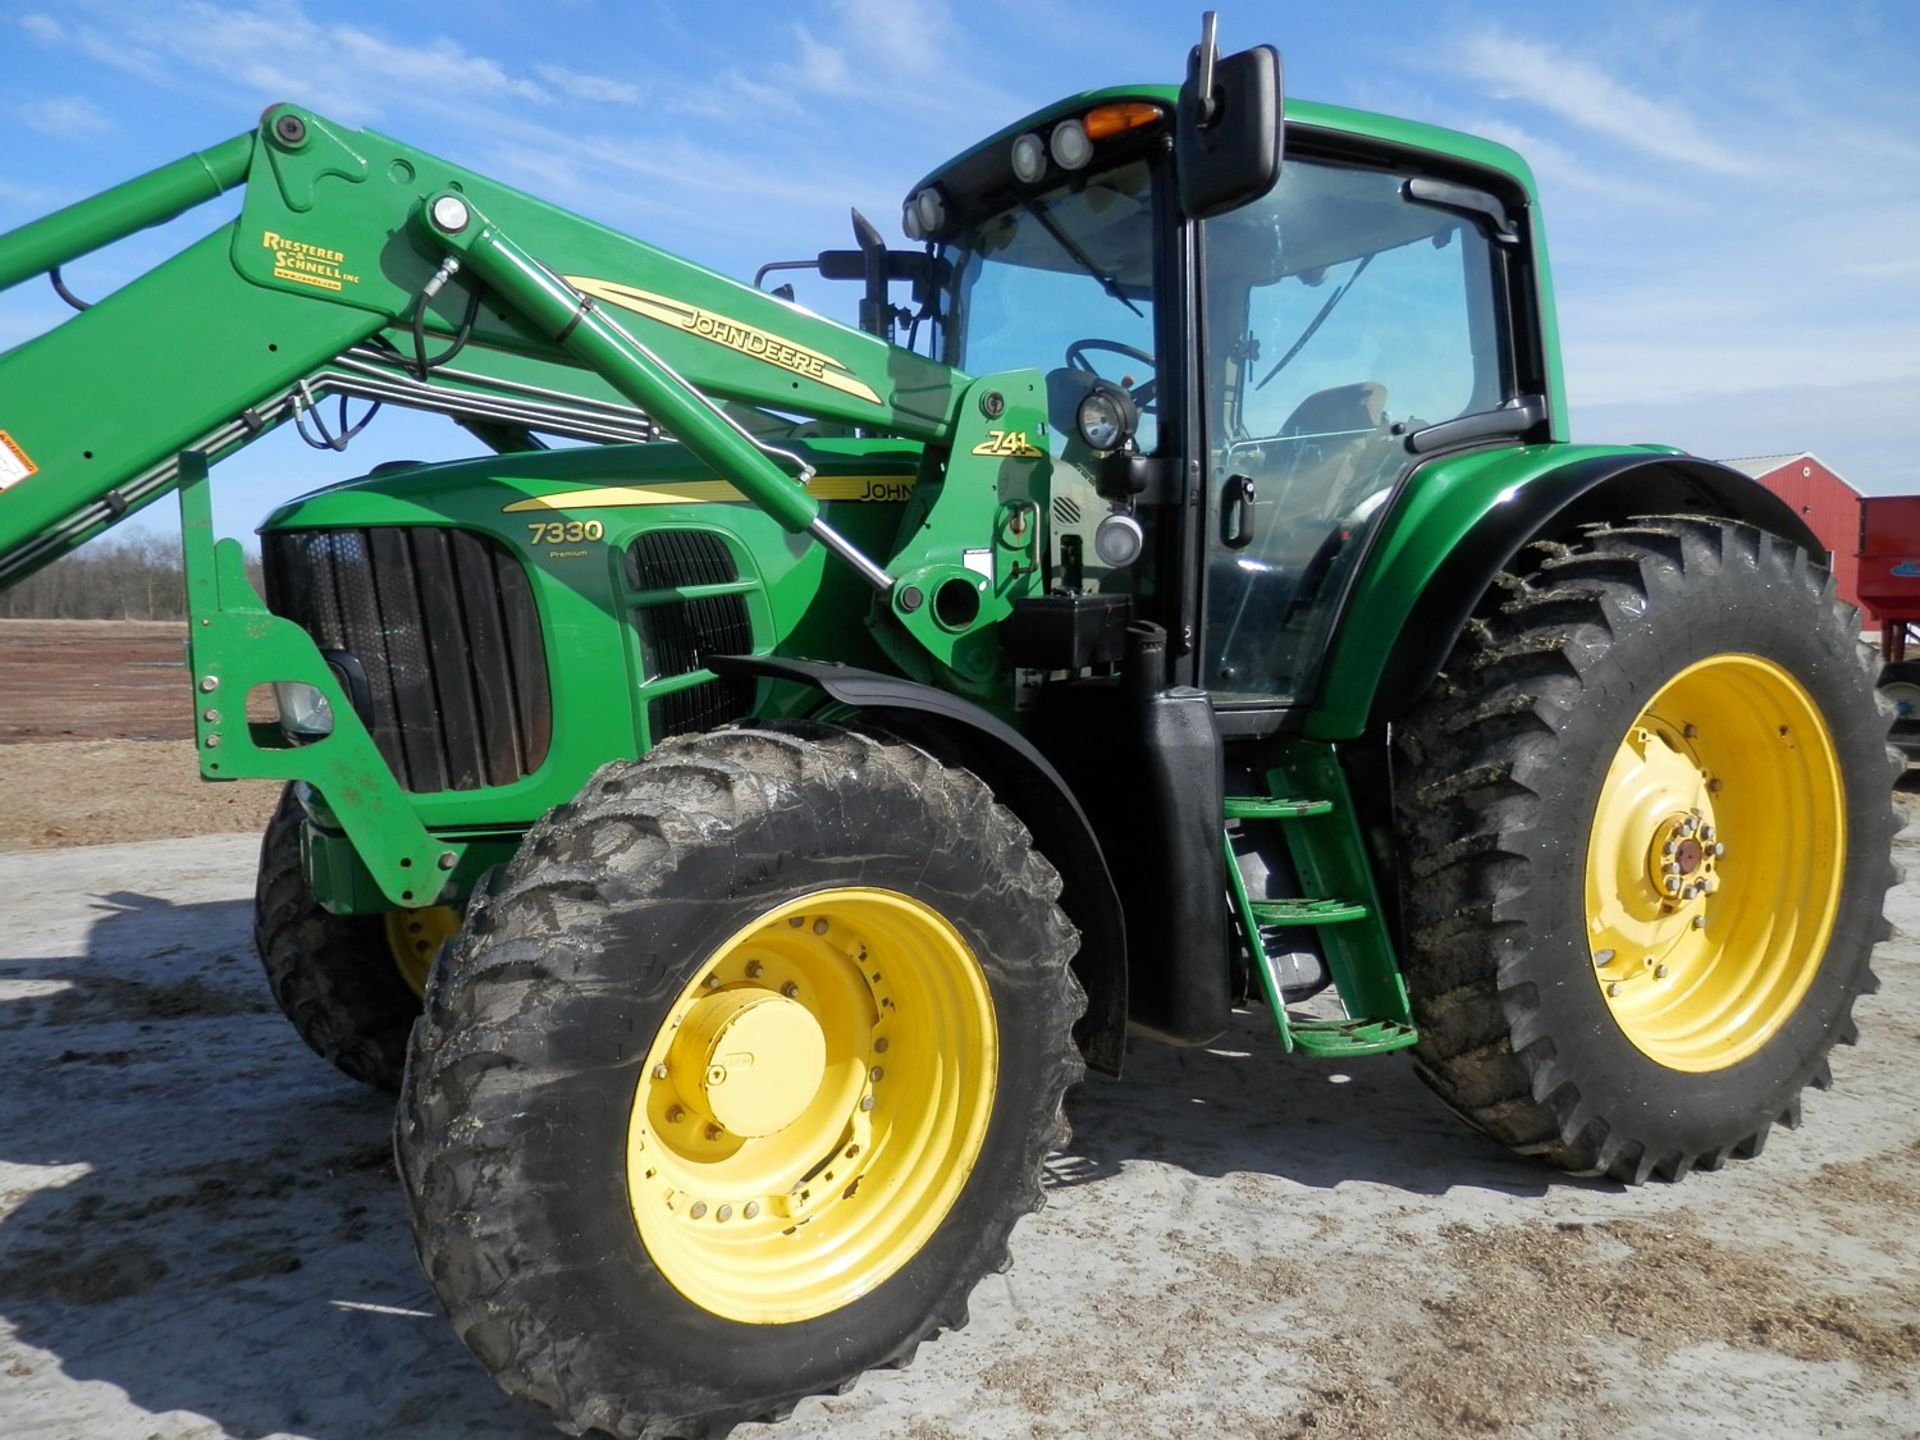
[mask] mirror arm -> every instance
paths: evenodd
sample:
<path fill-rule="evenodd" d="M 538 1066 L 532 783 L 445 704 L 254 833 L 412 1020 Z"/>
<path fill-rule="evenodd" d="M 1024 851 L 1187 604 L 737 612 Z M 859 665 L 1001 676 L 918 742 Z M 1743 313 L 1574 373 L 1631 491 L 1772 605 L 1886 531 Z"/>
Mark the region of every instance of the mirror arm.
<path fill-rule="evenodd" d="M 1202 13 L 1202 38 L 1196 52 L 1197 64 L 1197 82 L 1196 87 L 1199 103 L 1199 117 L 1202 125 L 1210 125 L 1215 118 L 1217 107 L 1214 98 L 1214 70 L 1218 58 L 1217 37 L 1217 12 L 1210 10 Z"/>

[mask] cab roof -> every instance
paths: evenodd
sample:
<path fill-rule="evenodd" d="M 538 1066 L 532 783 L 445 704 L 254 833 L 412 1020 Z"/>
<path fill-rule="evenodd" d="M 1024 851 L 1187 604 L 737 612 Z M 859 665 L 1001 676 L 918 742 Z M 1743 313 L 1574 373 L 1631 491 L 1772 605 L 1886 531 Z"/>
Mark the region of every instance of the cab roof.
<path fill-rule="evenodd" d="M 1286 124 L 1290 137 L 1303 130 L 1331 137 L 1349 137 L 1434 155 L 1505 177 L 1523 192 L 1529 205 L 1538 198 L 1532 169 L 1518 152 L 1498 142 L 1435 125 L 1317 102 L 1288 99 L 1285 104 Z M 917 182 L 910 194 L 942 179 L 974 157 L 1010 144 L 1017 135 L 1103 104 L 1140 100 L 1174 110 L 1180 86 L 1162 84 L 1112 87 L 1063 98 L 1006 127 L 959 154 Z"/>

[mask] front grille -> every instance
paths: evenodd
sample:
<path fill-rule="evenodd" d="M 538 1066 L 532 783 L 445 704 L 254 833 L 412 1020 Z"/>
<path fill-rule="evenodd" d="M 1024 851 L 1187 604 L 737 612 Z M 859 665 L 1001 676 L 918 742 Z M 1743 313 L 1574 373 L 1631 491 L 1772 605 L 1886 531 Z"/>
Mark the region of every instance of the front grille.
<path fill-rule="evenodd" d="M 514 555 L 491 538 L 465 530 L 420 526 L 268 532 L 263 556 L 269 608 L 304 628 L 334 665 L 382 756 L 404 789 L 418 794 L 507 784 L 535 770 L 546 756 L 551 734 L 551 700 L 544 648 L 529 579 Z"/>
<path fill-rule="evenodd" d="M 643 657 L 644 679 L 651 681 L 698 671 L 707 655 L 751 653 L 754 638 L 744 595 L 729 594 L 648 605 L 635 610 Z M 642 591 L 730 583 L 738 579 L 737 566 L 723 539 L 711 532 L 669 529 L 649 532 L 638 537 L 627 551 L 629 582 Z M 719 678 L 653 699 L 648 705 L 648 728 L 651 739 L 708 730 L 749 712 L 756 688 L 751 677 Z"/>

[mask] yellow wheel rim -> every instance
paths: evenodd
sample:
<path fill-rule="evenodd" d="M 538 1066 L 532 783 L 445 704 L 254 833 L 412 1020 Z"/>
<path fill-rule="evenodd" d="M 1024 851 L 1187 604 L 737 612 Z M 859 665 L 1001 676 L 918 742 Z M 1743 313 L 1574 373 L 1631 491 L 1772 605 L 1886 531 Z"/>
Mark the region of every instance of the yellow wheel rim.
<path fill-rule="evenodd" d="M 1840 766 L 1829 729 L 1808 691 L 1782 667 L 1758 656 L 1728 653 L 1694 663 L 1669 680 L 1637 716 L 1610 763 L 1590 834 L 1585 889 L 1587 937 L 1594 974 L 1616 1022 L 1638 1050 L 1677 1071 L 1708 1072 L 1735 1065 L 1761 1048 L 1792 1015 L 1820 967 L 1837 913 L 1845 856 L 1845 805 Z"/>
<path fill-rule="evenodd" d="M 724 942 L 676 999 L 648 1051 L 631 1114 L 626 1158 L 630 1201 L 638 1231 L 655 1265 L 685 1297 L 710 1312 L 742 1323 L 785 1324 L 828 1314 L 878 1287 L 917 1254 L 944 1221 L 978 1158 L 992 1114 L 998 1033 L 986 977 L 967 942 L 941 914 L 904 894 L 869 888 L 840 888 L 807 895 L 763 915 Z"/>
<path fill-rule="evenodd" d="M 461 923 L 460 913 L 448 906 L 430 907 L 386 912 L 385 926 L 390 952 L 400 975 L 416 996 L 424 996 L 425 984 L 431 964 L 441 945 L 459 930 Z"/>

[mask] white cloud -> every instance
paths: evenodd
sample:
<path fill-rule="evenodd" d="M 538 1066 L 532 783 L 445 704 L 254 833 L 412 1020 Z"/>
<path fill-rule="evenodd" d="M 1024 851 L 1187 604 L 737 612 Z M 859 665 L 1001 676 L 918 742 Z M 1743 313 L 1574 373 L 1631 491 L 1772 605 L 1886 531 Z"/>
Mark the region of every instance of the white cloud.
<path fill-rule="evenodd" d="M 1539 43 L 1488 29 L 1463 43 L 1458 58 L 1462 70 L 1498 98 L 1529 103 L 1580 126 L 1644 152 L 1699 169 L 1727 175 L 1753 175 L 1762 169 L 1760 160 L 1711 139 L 1692 115 L 1675 104 L 1641 93 L 1586 60 Z"/>
<path fill-rule="evenodd" d="M 54 17 L 39 13 L 31 13 L 19 18 L 19 25 L 32 37 L 44 43 L 56 43 L 64 38 L 64 32 L 60 24 Z"/>
<path fill-rule="evenodd" d="M 198 87 L 200 73 L 212 73 L 264 102 L 297 101 L 353 124 L 381 115 L 399 93 L 424 106 L 459 110 L 509 98 L 542 103 L 552 97 L 539 85 L 445 37 L 403 44 L 353 24 L 316 22 L 295 0 L 270 0 L 255 6 L 227 7 L 201 0 L 157 3 L 116 11 L 111 33 L 85 26 L 76 28 L 72 39 L 89 58 L 169 88 Z"/>
<path fill-rule="evenodd" d="M 93 102 L 81 96 L 67 96 L 27 102 L 19 107 L 20 116 L 32 129 L 53 137 L 65 139 L 105 133 L 115 128 L 112 119 Z"/>
<path fill-rule="evenodd" d="M 642 91 L 637 85 L 608 77 L 575 71 L 558 65 L 540 64 L 535 67 L 536 73 L 556 91 L 575 99 L 600 103 L 634 104 L 640 100 Z"/>

